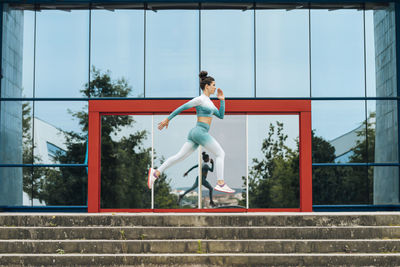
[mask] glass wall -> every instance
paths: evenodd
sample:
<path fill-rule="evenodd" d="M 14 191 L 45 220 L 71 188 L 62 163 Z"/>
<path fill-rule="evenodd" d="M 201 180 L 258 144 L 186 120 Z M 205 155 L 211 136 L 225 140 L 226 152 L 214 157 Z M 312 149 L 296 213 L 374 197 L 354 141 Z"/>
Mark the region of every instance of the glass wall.
<path fill-rule="evenodd" d="M 190 98 L 200 95 L 198 72 L 206 69 L 228 98 L 303 98 L 311 100 L 312 106 L 314 204 L 399 204 L 399 149 L 395 10 L 393 5 L 361 9 L 283 8 L 191 10 L 185 9 L 150 10 L 83 8 L 66 12 L 60 9 L 25 10 L 5 4 L 3 9 L 0 108 L 0 205 L 86 205 L 87 191 L 87 175 L 85 165 L 87 138 L 87 99 L 92 98 Z M 218 194 L 211 196 L 207 188 L 203 187 L 200 202 L 197 194 L 186 194 L 178 204 L 179 195 L 195 185 L 198 168 L 182 178 L 184 173 L 199 162 L 199 155 L 195 153 L 183 163 L 166 172 L 163 186 L 155 188 L 155 196 L 143 192 L 141 204 L 133 198 L 107 198 L 107 189 L 127 196 L 132 192 L 117 183 L 136 181 L 150 163 L 157 167 L 181 146 L 176 141 L 170 149 L 161 145 L 171 140 L 183 140 L 195 117 L 191 115 L 176 117 L 167 132 L 154 132 L 154 153 L 149 156 L 149 131 L 163 116 L 142 115 L 104 119 L 114 129 L 105 135 L 116 165 L 122 171 L 114 174 L 112 169 L 103 183 L 102 207 L 148 208 L 154 196 L 154 208 L 176 208 L 211 207 L 211 198 L 217 206 L 231 205 L 247 207 L 299 207 L 296 159 L 297 116 L 283 116 L 275 120 L 260 115 L 249 118 L 246 132 L 245 115 L 232 115 L 212 125 L 211 132 L 226 149 L 227 169 L 226 176 L 241 193 L 233 199 L 216 201 Z M 252 176 L 256 167 L 254 160 L 268 164 L 273 161 L 270 154 L 262 152 L 262 145 L 271 132 L 281 128 L 281 135 L 289 128 L 288 135 L 274 153 L 292 153 L 291 177 L 291 201 L 281 206 L 279 200 L 286 191 L 278 191 L 288 180 L 275 180 L 265 171 Z M 121 141 L 133 142 L 140 133 L 145 133 L 134 143 L 137 147 L 124 156 L 133 158 L 140 154 L 141 167 L 133 172 L 123 167 Z M 174 195 L 167 206 L 157 194 L 167 192 Z M 235 136 L 226 137 L 224 129 L 235 124 Z M 243 134 L 249 138 L 248 154 L 241 154 L 247 146 L 242 140 Z M 268 185 L 262 193 L 256 190 L 255 183 Z M 209 181 L 215 183 L 215 174 L 210 172 Z M 354 192 L 345 196 L 341 192 Z M 80 197 L 73 197 L 75 190 Z"/>

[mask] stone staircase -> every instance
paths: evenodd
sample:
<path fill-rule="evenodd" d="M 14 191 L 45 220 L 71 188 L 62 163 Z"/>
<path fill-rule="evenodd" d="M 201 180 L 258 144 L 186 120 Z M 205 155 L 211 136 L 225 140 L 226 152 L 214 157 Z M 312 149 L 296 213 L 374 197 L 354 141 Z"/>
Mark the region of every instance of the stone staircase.
<path fill-rule="evenodd" d="M 120 214 L 42 214 L 0 213 L 0 266 L 400 266 L 400 212 L 387 212 L 385 213 L 277 213 L 171 214 L 158 213 Z"/>

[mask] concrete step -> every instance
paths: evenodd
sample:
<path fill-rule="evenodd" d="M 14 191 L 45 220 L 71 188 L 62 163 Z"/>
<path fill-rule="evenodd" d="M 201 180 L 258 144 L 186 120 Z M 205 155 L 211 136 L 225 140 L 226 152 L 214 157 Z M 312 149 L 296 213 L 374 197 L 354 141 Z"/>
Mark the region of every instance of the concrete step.
<path fill-rule="evenodd" d="M 254 254 L 247 253 L 237 254 L 216 253 L 214 254 L 116 254 L 65 254 L 61 255 L 57 254 L 2 254 L 0 257 L 0 266 L 96 266 L 253 266 L 356 266 L 398 266 L 400 261 L 400 253 L 352 254 L 267 254 L 266 253 Z"/>
<path fill-rule="evenodd" d="M 67 214 L 63 213 L 39 214 L 7 213 L 0 213 L 0 225 L 5 226 L 220 226 L 224 225 L 235 226 L 378 226 L 382 225 L 391 226 L 400 226 L 400 214 L 387 212 L 385 213 L 340 213 L 336 214 L 328 213 L 257 213 L 252 214 L 246 213 L 223 214 L 219 213 L 215 214 L 206 213 L 194 214 L 168 214 L 152 213 L 128 214 L 124 213 L 108 214 Z"/>
<path fill-rule="evenodd" d="M 255 239 L 400 239 L 400 226 L 365 226 L 343 227 L 227 227 L 223 226 L 219 227 L 146 227 L 140 226 L 138 227 L 0 227 L 0 239 L 39 239 L 52 240 L 75 239 L 87 239 L 130 240 L 134 239 L 139 240 L 148 239 Z"/>
<path fill-rule="evenodd" d="M 121 241 L 99 240 L 65 240 L 61 241 L 53 240 L 0 240 L 0 251 L 2 254 L 6 253 L 35 253 L 40 254 L 63 253 L 67 254 L 80 253 L 106 254 L 137 253 L 151 253 L 155 254 L 166 253 L 172 254 L 193 253 L 400 253 L 400 239 L 392 240 L 376 240 L 372 239 L 360 240 L 261 240 L 191 240 L 125 240 Z"/>

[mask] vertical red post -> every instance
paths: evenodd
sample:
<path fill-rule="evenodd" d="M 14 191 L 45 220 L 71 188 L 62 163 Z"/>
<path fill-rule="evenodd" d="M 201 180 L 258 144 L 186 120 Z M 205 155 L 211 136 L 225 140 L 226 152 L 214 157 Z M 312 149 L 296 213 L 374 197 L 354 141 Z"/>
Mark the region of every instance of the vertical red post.
<path fill-rule="evenodd" d="M 300 167 L 300 208 L 301 212 L 312 212 L 312 145 L 311 122 L 311 112 L 300 112 L 300 157 L 299 161 Z"/>
<path fill-rule="evenodd" d="M 88 133 L 89 137 L 88 154 L 88 213 L 96 213 L 100 211 L 100 116 L 99 112 L 95 111 L 89 111 L 89 120 Z M 89 100 L 89 106 L 91 104 Z"/>

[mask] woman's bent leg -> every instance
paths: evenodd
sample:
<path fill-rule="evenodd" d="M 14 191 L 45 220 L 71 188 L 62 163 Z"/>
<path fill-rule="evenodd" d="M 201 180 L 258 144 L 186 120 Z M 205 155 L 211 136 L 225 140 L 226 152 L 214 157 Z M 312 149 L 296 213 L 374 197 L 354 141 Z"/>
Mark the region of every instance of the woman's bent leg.
<path fill-rule="evenodd" d="M 189 141 L 184 144 L 178 153 L 173 156 L 169 157 L 157 170 L 161 173 L 170 167 L 186 158 L 197 149 L 198 145 L 192 142 Z"/>

